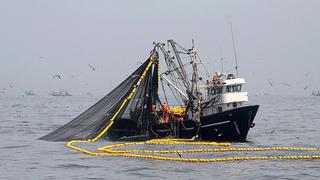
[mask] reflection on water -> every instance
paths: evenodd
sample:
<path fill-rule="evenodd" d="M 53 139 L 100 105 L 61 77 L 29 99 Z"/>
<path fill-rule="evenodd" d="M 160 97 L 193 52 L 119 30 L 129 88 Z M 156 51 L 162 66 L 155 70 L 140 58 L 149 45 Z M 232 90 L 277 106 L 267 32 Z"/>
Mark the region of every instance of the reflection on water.
<path fill-rule="evenodd" d="M 137 159 L 130 159 L 122 157 L 93 157 L 84 155 L 66 148 L 62 142 L 49 142 L 37 140 L 37 138 L 48 133 L 69 121 L 98 100 L 93 97 L 78 97 L 0 97 L 0 133 L 1 137 L 0 150 L 0 179 L 126 179 L 131 178 L 160 179 L 164 178 L 177 179 L 200 179 L 204 178 L 211 179 L 269 179 L 273 178 L 296 179 L 320 179 L 320 161 L 257 161 L 229 162 L 206 164 L 190 164 L 175 162 L 156 161 Z M 258 146 L 298 146 L 319 147 L 320 105 L 320 98 L 316 97 L 290 96 L 258 96 L 251 99 L 252 103 L 261 105 L 255 121 L 256 125 L 249 133 L 247 143 L 235 143 L 235 146 L 247 147 Z M 200 156 L 212 157 L 216 154 L 206 154 Z M 102 141 L 101 145 L 111 143 Z"/>

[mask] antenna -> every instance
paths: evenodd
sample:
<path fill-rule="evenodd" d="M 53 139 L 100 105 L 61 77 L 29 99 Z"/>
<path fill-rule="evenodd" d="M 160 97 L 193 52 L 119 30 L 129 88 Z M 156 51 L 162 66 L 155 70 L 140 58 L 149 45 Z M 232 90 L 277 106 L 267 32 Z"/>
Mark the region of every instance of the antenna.
<path fill-rule="evenodd" d="M 225 72 L 224 71 L 223 61 L 224 59 L 222 56 L 222 52 L 220 47 L 219 52 L 221 64 L 221 73 Z"/>
<path fill-rule="evenodd" d="M 192 50 L 194 47 L 194 39 L 192 39 Z"/>
<path fill-rule="evenodd" d="M 233 45 L 234 54 L 235 60 L 235 64 L 236 64 L 235 68 L 237 75 L 238 78 L 238 68 L 237 57 L 236 48 L 235 44 L 233 31 L 232 26 L 231 20 L 229 23 L 232 37 Z"/>

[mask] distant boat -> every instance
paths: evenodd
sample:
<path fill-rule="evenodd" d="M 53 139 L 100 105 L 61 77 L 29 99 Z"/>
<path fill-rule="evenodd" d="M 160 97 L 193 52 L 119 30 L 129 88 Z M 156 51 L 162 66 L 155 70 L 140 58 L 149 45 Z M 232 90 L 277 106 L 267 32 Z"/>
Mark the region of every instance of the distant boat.
<path fill-rule="evenodd" d="M 35 96 L 37 94 L 32 90 L 26 90 L 24 94 L 27 96 Z"/>
<path fill-rule="evenodd" d="M 84 95 L 88 96 L 92 96 L 94 95 L 90 92 L 88 92 Z"/>
<path fill-rule="evenodd" d="M 320 91 L 318 90 L 319 91 L 314 91 L 312 92 L 312 96 L 320 96 Z"/>
<path fill-rule="evenodd" d="M 52 91 L 50 95 L 55 96 L 73 96 L 68 92 L 69 91 L 65 89 L 61 89 L 58 91 Z"/>

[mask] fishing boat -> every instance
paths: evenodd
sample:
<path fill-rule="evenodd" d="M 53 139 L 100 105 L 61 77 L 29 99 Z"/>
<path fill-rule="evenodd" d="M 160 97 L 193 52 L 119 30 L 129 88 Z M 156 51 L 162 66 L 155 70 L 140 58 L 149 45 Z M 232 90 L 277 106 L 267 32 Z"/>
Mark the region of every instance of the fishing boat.
<path fill-rule="evenodd" d="M 29 89 L 31 90 L 26 90 L 24 94 L 27 96 L 35 96 L 36 94 L 33 90 Z"/>
<path fill-rule="evenodd" d="M 58 91 L 53 91 L 49 94 L 52 96 L 73 96 L 68 92 L 69 91 L 65 89 L 61 89 Z"/>
<path fill-rule="evenodd" d="M 155 43 L 148 59 L 124 81 L 98 102 L 80 115 L 65 125 L 39 139 L 54 141 L 84 140 L 102 136 L 107 139 L 116 140 L 142 140 L 154 138 L 165 138 L 169 137 L 180 138 L 196 138 L 204 140 L 214 140 L 245 141 L 249 131 L 254 125 L 254 119 L 260 105 L 248 105 L 248 94 L 242 90 L 246 80 L 231 73 L 210 73 L 200 57 L 197 50 L 193 46 L 189 49 L 184 48 L 173 40 L 169 40 L 165 43 Z"/>

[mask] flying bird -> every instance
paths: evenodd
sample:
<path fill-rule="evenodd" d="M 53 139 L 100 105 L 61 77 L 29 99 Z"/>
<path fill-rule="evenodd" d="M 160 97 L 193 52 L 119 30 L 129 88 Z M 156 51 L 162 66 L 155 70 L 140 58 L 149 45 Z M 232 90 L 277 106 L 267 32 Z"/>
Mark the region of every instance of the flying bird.
<path fill-rule="evenodd" d="M 304 88 L 304 90 L 307 90 L 307 84 Z"/>
<path fill-rule="evenodd" d="M 271 131 L 270 134 L 274 133 L 275 131 L 275 129 Z"/>
<path fill-rule="evenodd" d="M 269 82 L 270 86 L 273 86 L 273 84 L 270 80 Z"/>
<path fill-rule="evenodd" d="M 60 75 L 57 74 L 53 76 L 53 78 L 58 77 L 56 78 L 62 79 Z"/>
<path fill-rule="evenodd" d="M 14 88 L 14 86 L 13 85 L 9 85 L 10 88 Z"/>
<path fill-rule="evenodd" d="M 139 61 L 138 60 L 137 65 L 142 65 L 143 63 Z"/>
<path fill-rule="evenodd" d="M 95 67 L 91 66 L 93 65 L 88 64 L 88 65 L 94 72 L 96 70 Z"/>

